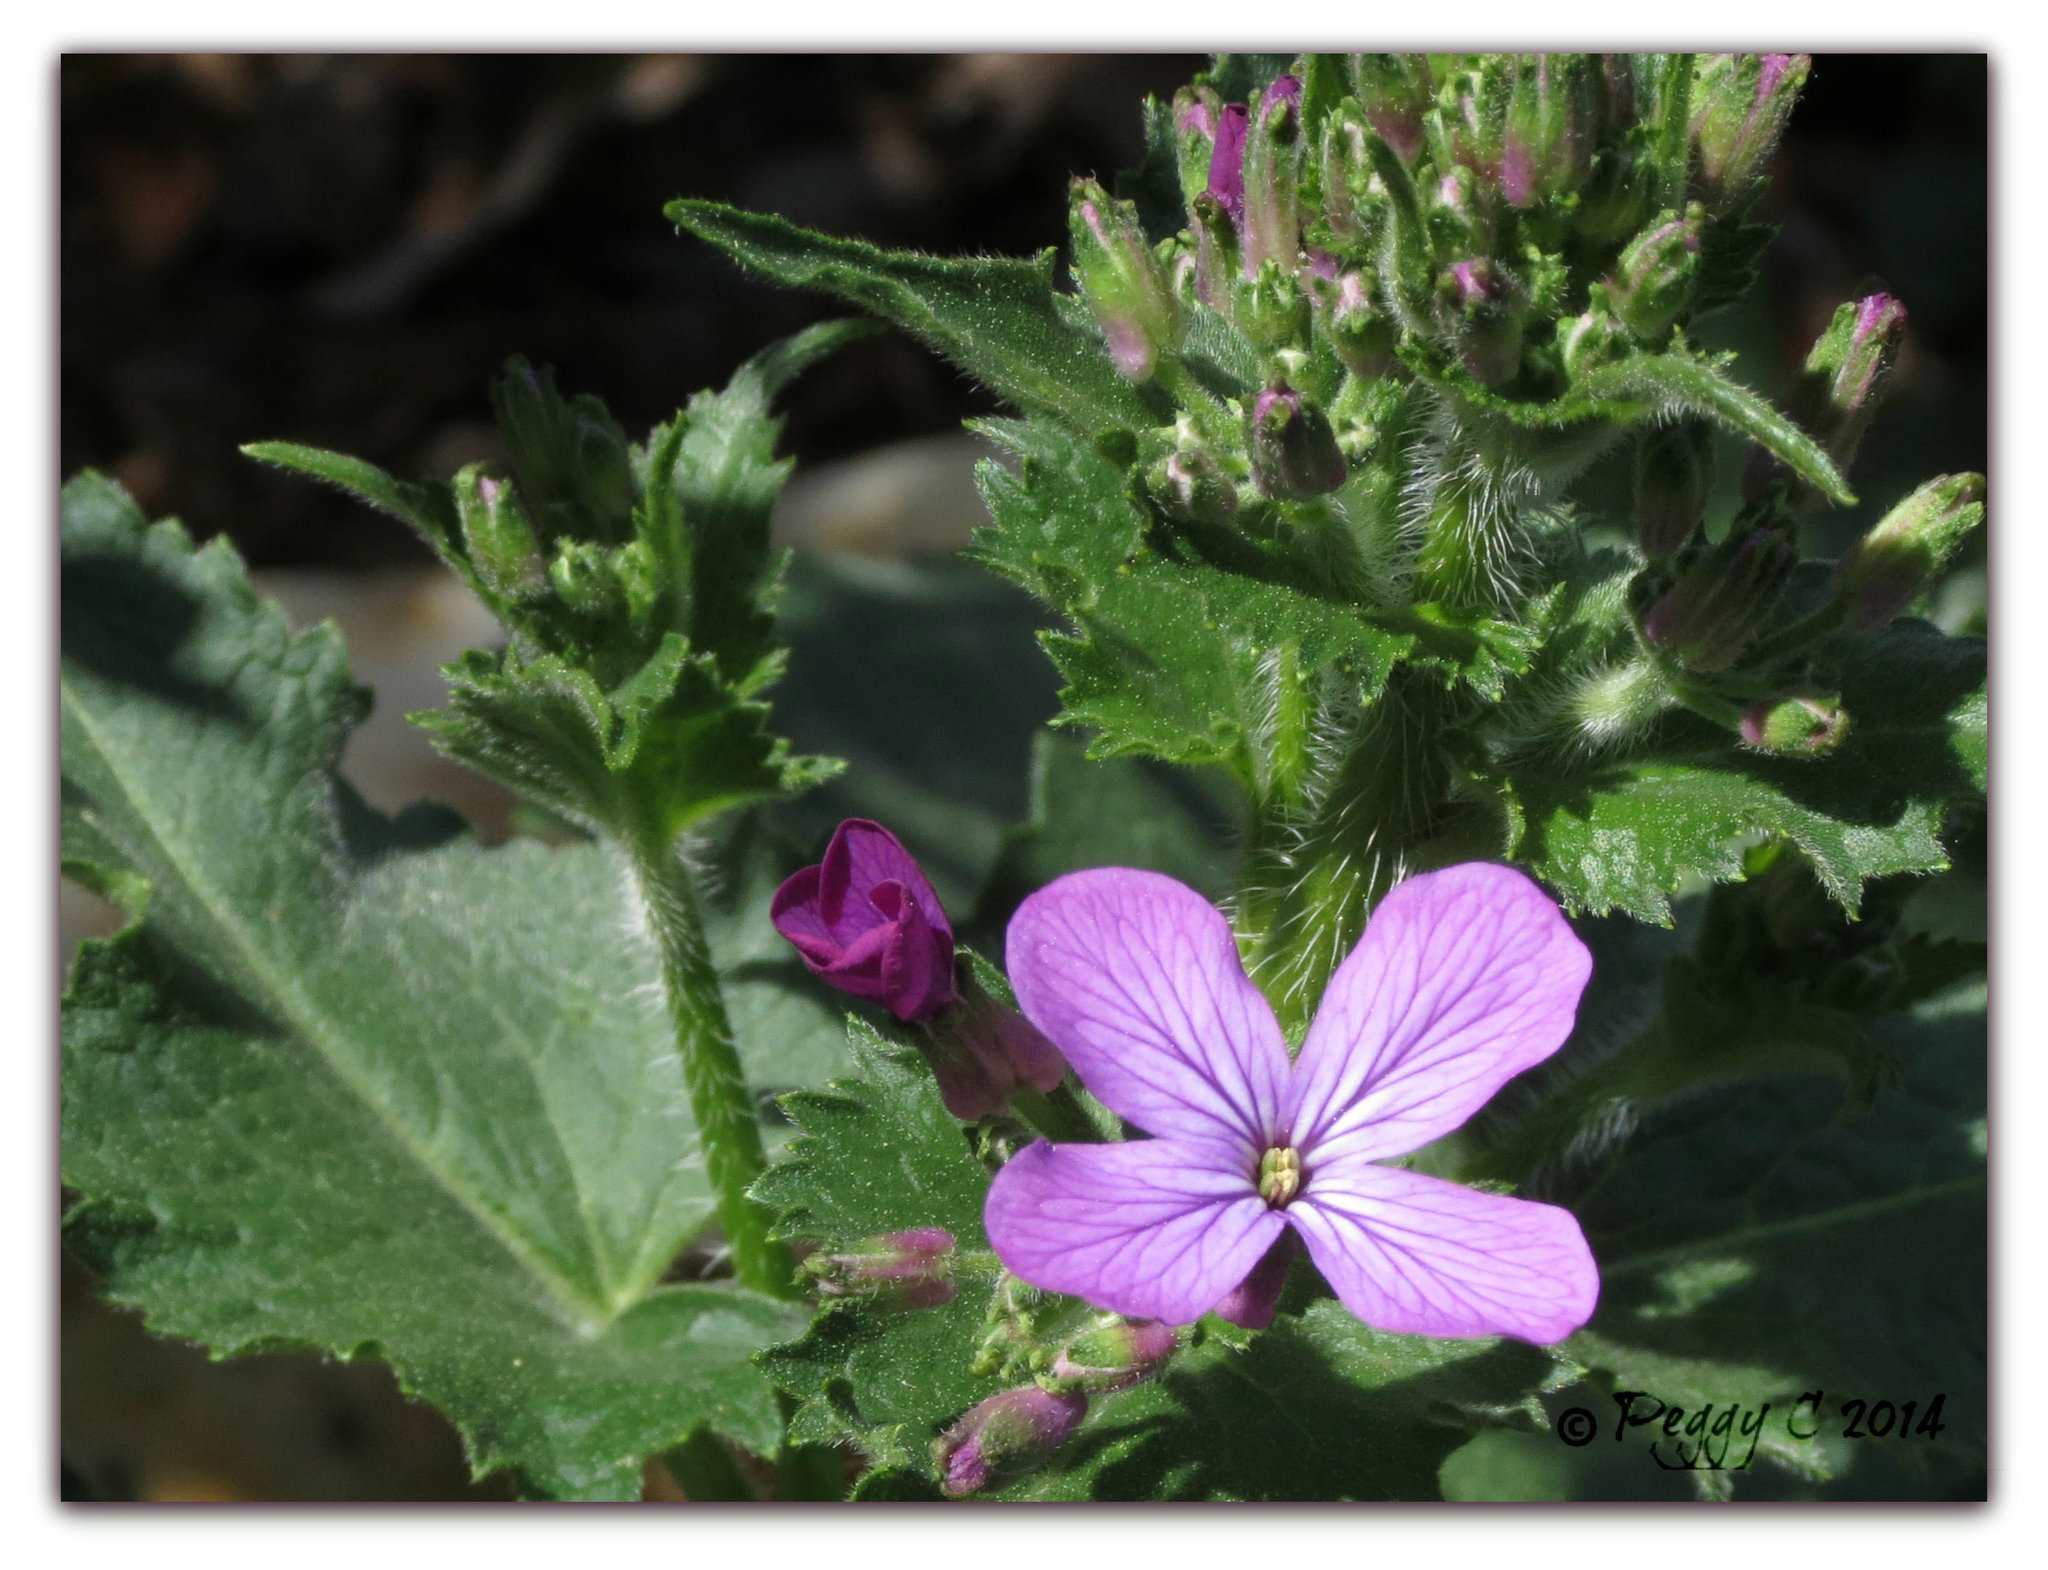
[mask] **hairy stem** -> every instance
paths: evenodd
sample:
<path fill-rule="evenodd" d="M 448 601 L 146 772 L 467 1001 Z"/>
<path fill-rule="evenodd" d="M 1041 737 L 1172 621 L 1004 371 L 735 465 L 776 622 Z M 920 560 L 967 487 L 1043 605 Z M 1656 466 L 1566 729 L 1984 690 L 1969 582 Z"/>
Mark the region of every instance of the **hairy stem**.
<path fill-rule="evenodd" d="M 717 973 L 711 961 L 694 890 L 671 835 L 660 825 L 640 819 L 628 826 L 625 844 L 657 951 L 663 993 L 673 1027 L 717 1209 L 740 1285 L 777 1296 L 791 1296 L 793 1263 L 785 1247 L 767 1239 L 768 1217 L 746 1192 L 766 1164 L 755 1108 L 738 1056 Z"/>

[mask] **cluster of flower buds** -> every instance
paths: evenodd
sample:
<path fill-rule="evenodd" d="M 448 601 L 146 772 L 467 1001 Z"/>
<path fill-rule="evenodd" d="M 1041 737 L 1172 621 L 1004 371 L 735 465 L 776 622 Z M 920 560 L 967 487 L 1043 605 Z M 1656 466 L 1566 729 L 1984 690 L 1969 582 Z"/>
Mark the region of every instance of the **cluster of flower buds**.
<path fill-rule="evenodd" d="M 1001 1113 L 1020 1086 L 1046 1092 L 1058 1086 L 1067 1066 L 1056 1047 L 1022 1015 L 991 998 L 956 954 L 953 933 L 942 904 L 919 865 L 891 832 L 869 820 L 842 822 L 819 865 L 803 868 L 784 882 L 771 903 L 771 921 L 816 976 L 847 995 L 878 1002 L 903 1022 L 922 1026 L 922 1046 L 949 1112 L 970 1121 Z"/>
<path fill-rule="evenodd" d="M 959 1287 L 952 1277 L 955 1242 L 951 1233 L 940 1227 L 921 1227 L 882 1234 L 846 1248 L 814 1252 L 802 1262 L 802 1275 L 823 1298 L 858 1298 L 881 1308 L 915 1309 L 939 1306 L 954 1298 Z"/>
<path fill-rule="evenodd" d="M 1027 1472 L 1049 1460 L 1078 1427 L 1088 1410 L 1088 1396 L 1077 1392 L 1053 1392 L 1033 1383 L 997 1393 L 969 1409 L 954 1425 L 932 1442 L 931 1455 L 947 1496 L 961 1498 Z"/>

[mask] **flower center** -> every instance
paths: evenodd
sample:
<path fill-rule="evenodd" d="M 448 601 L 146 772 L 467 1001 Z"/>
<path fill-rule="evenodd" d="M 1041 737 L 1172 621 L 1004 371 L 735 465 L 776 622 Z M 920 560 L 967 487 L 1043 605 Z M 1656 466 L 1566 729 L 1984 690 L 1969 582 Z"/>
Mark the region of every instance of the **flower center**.
<path fill-rule="evenodd" d="M 1282 1209 L 1299 1190 L 1302 1176 L 1299 1151 L 1292 1147 L 1277 1147 L 1266 1150 L 1260 1159 L 1257 1182 L 1258 1192 L 1271 1208 Z"/>

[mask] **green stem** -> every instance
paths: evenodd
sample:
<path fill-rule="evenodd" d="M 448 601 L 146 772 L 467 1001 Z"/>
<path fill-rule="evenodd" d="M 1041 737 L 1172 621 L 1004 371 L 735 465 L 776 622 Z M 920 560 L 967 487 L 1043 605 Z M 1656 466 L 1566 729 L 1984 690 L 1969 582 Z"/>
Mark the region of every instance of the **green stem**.
<path fill-rule="evenodd" d="M 1155 379 L 1188 414 L 1200 435 L 1208 442 L 1227 451 L 1235 450 L 1238 442 L 1237 421 L 1224 404 L 1204 387 L 1176 354 L 1160 355 L 1155 370 Z"/>
<path fill-rule="evenodd" d="M 1841 602 L 1832 600 L 1816 611 L 1753 645 L 1743 656 L 1741 665 L 1761 668 L 1798 652 L 1816 640 L 1838 629 L 1843 623 L 1845 612 Z"/>
<path fill-rule="evenodd" d="M 1064 1081 L 1050 1092 L 1042 1094 L 1022 1086 L 1009 1097 L 1012 1110 L 1035 1131 L 1054 1143 L 1092 1143 L 1104 1141 L 1104 1134 L 1079 1101 L 1070 1085 Z"/>
<path fill-rule="evenodd" d="M 643 818 L 627 826 L 625 845 L 656 947 L 663 992 L 672 1023 L 720 1221 L 740 1285 L 779 1297 L 793 1296 L 793 1263 L 785 1247 L 768 1239 L 768 1217 L 746 1192 L 766 1164 L 756 1112 L 740 1063 L 716 970 L 711 960 L 691 880 L 666 829 Z"/>

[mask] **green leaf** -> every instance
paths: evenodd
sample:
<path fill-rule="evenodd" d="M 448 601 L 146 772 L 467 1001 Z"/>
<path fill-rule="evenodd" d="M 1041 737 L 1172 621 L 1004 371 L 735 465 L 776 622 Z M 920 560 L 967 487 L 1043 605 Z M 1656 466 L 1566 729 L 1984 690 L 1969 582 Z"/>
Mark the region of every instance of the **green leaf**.
<path fill-rule="evenodd" d="M 1304 750 L 1295 721 L 1307 708 L 1298 691 L 1313 673 L 1335 668 L 1368 703 L 1414 639 L 1371 626 L 1346 607 L 1282 584 L 1227 573 L 1198 560 L 1170 560 L 1141 545 L 1147 517 L 1126 492 L 1123 470 L 1092 447 L 1047 427 L 991 422 L 985 429 L 1021 456 L 1017 472 L 987 461 L 978 472 L 994 526 L 977 534 L 976 557 L 1041 596 L 1073 619 L 1074 634 L 1044 634 L 1046 647 L 1068 680 L 1061 723 L 1096 727 L 1091 757 L 1145 754 L 1173 763 L 1223 763 L 1253 789 L 1266 789 Z"/>
<path fill-rule="evenodd" d="M 1052 1500 L 1373 1500 L 1438 1498 L 1438 1468 L 1474 1431 L 1519 1410 L 1555 1367 L 1549 1355 L 1524 1343 L 1496 1340 L 1445 1341 L 1375 1332 L 1327 1298 L 1297 1317 L 1285 1313 L 1241 1350 L 1217 1334 L 1175 1357 L 1160 1380 L 1094 1400 L 1080 1429 L 1050 1466 L 993 1497 Z"/>
<path fill-rule="evenodd" d="M 916 337 L 1019 407 L 1085 433 L 1157 423 L 1141 397 L 1112 368 L 1098 336 L 1070 325 L 1056 306 L 1052 250 L 1032 261 L 992 258 L 952 260 L 878 249 L 861 241 L 836 238 L 709 201 L 677 200 L 664 209 L 668 219 L 725 251 L 737 261 L 786 285 L 824 290 L 881 316 Z"/>
<path fill-rule="evenodd" d="M 783 1159 L 755 1183 L 755 1198 L 781 1211 L 777 1236 L 838 1247 L 902 1228 L 943 1226 L 979 1268 L 960 1271 L 960 1290 L 952 1301 L 934 1308 L 888 1311 L 850 1302 L 826 1308 L 799 1341 L 766 1352 L 762 1361 L 776 1382 L 805 1403 L 792 1424 L 792 1436 L 817 1441 L 852 1440 L 876 1462 L 925 1469 L 928 1443 L 945 1421 L 1002 1386 L 996 1379 L 972 1373 L 995 1268 L 980 1221 L 990 1175 L 973 1154 L 962 1126 L 945 1110 L 932 1075 L 912 1051 L 887 1044 L 861 1021 L 848 1022 L 857 1078 L 782 1097 L 781 1106 L 799 1131 Z"/>
<path fill-rule="evenodd" d="M 691 656 L 682 638 L 671 633 L 644 668 L 607 694 L 589 673 L 552 654 L 528 659 L 509 649 L 497 657 L 476 650 L 444 669 L 451 682 L 448 708 L 409 715 L 446 753 L 578 823 L 593 828 L 624 822 L 633 790 L 651 786 L 664 832 L 674 835 L 743 802 L 801 790 L 840 771 L 836 760 L 791 756 L 787 744 L 768 730 L 769 706 L 743 699 L 722 682 L 711 656 Z"/>
<path fill-rule="evenodd" d="M 619 856 L 601 846 L 481 848 L 438 809 L 377 816 L 333 772 L 343 741 L 366 707 L 330 627 L 293 637 L 276 608 L 258 602 L 224 542 L 195 553 L 175 523 L 150 528 L 112 484 L 89 474 L 66 487 L 63 521 L 63 859 L 148 897 L 141 923 L 82 952 L 63 1011 L 64 1181 L 81 1195 L 66 1232 L 114 1300 L 143 1310 L 154 1328 L 229 1353 L 289 1344 L 388 1359 L 406 1389 L 442 1407 L 463 1432 L 478 1470 L 514 1466 L 533 1490 L 562 1497 L 635 1497 L 642 1458 L 704 1424 L 762 1451 L 778 1444 L 778 1415 L 750 1352 L 793 1328 L 789 1306 L 722 1286 L 662 1286 L 663 1271 L 713 1212 L 671 1031 L 654 1001 L 657 965 Z"/>
<path fill-rule="evenodd" d="M 1770 758 L 1742 751 L 1706 726 L 1671 725 L 1672 740 L 1648 757 L 1571 774 L 1519 771 L 1511 782 L 1524 819 L 1513 857 L 1557 890 L 1574 910 L 1625 910 L 1648 921 L 1669 921 L 1669 896 L 1692 878 L 1722 881 L 1743 877 L 1742 843 L 1756 836 L 1780 837 L 1798 845 L 1827 889 L 1853 916 L 1865 881 L 1886 874 L 1939 871 L 1949 863 L 1938 837 L 1947 805 L 1976 798 L 1983 778 L 1983 645 L 1979 640 L 1946 638 L 1925 624 L 1903 623 L 1882 635 L 1838 639 L 1818 652 L 1818 680 L 1838 690 L 1853 722 L 1848 741 L 1823 760 Z"/>
<path fill-rule="evenodd" d="M 1981 983 L 1870 1026 L 1905 1063 L 1905 1080 L 1863 1117 L 1845 1121 L 1825 1081 L 1732 1086 L 1698 1095 L 1650 1120 L 1628 1145 L 1560 1197 L 1581 1219 L 1603 1272 L 1597 1318 L 1566 1349 L 1622 1384 L 1692 1408 L 1709 1402 L 1777 1403 L 1769 1421 L 1774 1459 L 1813 1474 L 1841 1473 L 1830 1497 L 1941 1497 L 1981 1476 L 1985 1445 L 1986 1173 L 1984 1156 L 1985 1036 Z M 1942 1393 L 1947 1430 L 1939 1437 L 1843 1438 L 1843 1400 L 1927 1403 Z M 1802 1441 L 1777 1426 L 1800 1392 L 1822 1390 L 1818 1439 Z"/>
<path fill-rule="evenodd" d="M 240 451 L 253 459 L 327 483 L 414 528 L 446 560 L 457 554 L 459 530 L 451 493 L 446 485 L 422 485 L 401 481 L 364 460 L 288 442 L 260 442 L 244 445 Z M 78 505 L 93 505 L 82 499 Z"/>

